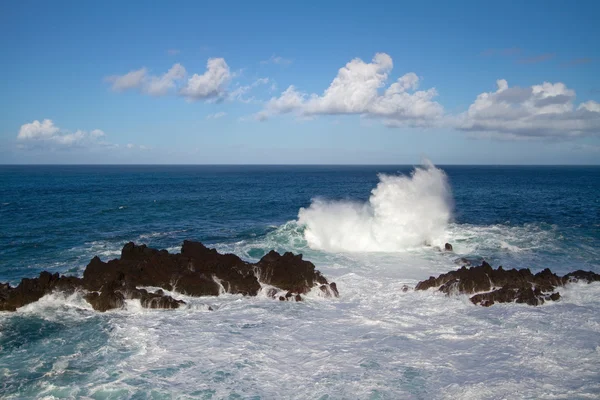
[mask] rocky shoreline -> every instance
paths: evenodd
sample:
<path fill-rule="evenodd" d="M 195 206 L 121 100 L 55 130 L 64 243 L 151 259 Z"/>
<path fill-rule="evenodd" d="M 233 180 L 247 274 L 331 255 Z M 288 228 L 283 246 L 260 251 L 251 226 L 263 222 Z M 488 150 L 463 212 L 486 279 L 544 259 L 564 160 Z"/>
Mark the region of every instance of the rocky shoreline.
<path fill-rule="evenodd" d="M 274 251 L 269 252 L 257 263 L 249 263 L 233 254 L 220 254 L 214 249 L 209 249 L 200 242 L 184 241 L 181 252 L 174 254 L 130 242 L 123 247 L 120 258 L 104 262 L 95 256 L 87 266 L 82 278 L 42 272 L 38 278 L 25 278 L 14 288 L 7 284 L 0 284 L 0 311 L 14 311 L 18 308 L 38 300 L 45 295 L 57 291 L 68 293 L 82 291 L 85 298 L 95 310 L 102 311 L 123 307 L 126 299 L 139 299 L 144 308 L 176 308 L 186 303 L 165 294 L 162 289 L 190 296 L 216 296 L 223 293 L 240 294 L 247 296 L 256 296 L 264 285 L 268 285 L 267 292 L 268 296 L 284 301 L 293 300 L 298 301 L 314 287 L 318 287 L 326 298 L 339 296 L 335 283 L 329 283 L 311 262 L 303 260 L 301 255 L 295 255 L 289 252 L 282 255 Z M 152 292 L 139 288 L 149 286 L 163 288 Z"/>
<path fill-rule="evenodd" d="M 174 254 L 129 242 L 122 249 L 120 258 L 104 262 L 95 256 L 87 266 L 82 278 L 43 271 L 37 278 L 23 278 L 18 286 L 12 288 L 8 283 L 0 284 L 0 311 L 13 311 L 55 291 L 67 293 L 81 291 L 85 299 L 95 310 L 102 311 L 121 308 L 125 305 L 125 300 L 138 299 L 144 308 L 174 309 L 184 305 L 184 301 L 165 294 L 164 289 L 189 296 L 216 296 L 225 293 L 255 296 L 262 290 L 269 297 L 283 301 L 302 301 L 304 295 L 314 288 L 318 288 L 324 297 L 339 297 L 336 284 L 327 280 L 311 262 L 302 259 L 302 254 L 269 252 L 256 263 L 249 263 L 233 254 L 221 254 L 199 242 L 184 241 L 180 253 Z M 561 277 L 546 269 L 535 274 L 528 269 L 506 270 L 500 265 L 496 270 L 483 260 L 480 266 L 464 266 L 459 269 L 419 282 L 414 289 L 418 291 L 436 289 L 448 295 L 467 294 L 473 304 L 488 307 L 496 303 L 516 302 L 535 306 L 560 299 L 560 293 L 555 290 L 573 282 L 591 282 L 600 281 L 600 275 L 589 271 L 578 270 Z M 151 292 L 142 287 L 156 287 L 162 288 Z M 444 251 L 452 251 L 452 246 L 446 243 Z M 409 291 L 407 285 L 401 290 Z"/>

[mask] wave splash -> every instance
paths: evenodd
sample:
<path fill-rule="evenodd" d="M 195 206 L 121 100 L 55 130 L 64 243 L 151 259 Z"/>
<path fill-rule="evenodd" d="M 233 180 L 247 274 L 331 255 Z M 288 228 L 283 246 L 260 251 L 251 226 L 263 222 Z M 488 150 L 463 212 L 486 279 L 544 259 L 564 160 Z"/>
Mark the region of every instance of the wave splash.
<path fill-rule="evenodd" d="M 421 167 L 416 167 L 409 176 L 380 174 L 378 184 L 372 191 L 368 202 L 363 203 L 348 201 L 330 201 L 322 199 L 314 199 L 309 207 L 299 209 L 298 224 L 305 226 L 304 235 L 310 247 L 315 249 L 336 252 L 395 252 L 417 247 L 427 244 L 439 245 L 444 242 L 446 228 L 451 218 L 453 204 L 451 191 L 446 174 L 426 159 Z"/>

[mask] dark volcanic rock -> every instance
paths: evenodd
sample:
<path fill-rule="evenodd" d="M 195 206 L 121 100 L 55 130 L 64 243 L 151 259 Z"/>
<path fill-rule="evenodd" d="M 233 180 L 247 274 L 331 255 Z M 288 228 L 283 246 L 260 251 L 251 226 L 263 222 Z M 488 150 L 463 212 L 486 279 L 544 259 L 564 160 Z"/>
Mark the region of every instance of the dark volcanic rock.
<path fill-rule="evenodd" d="M 233 254 L 219 254 L 213 249 L 209 249 L 200 243 L 185 241 L 183 245 L 181 254 L 174 254 L 128 243 L 123 249 L 121 259 L 117 259 L 104 263 L 96 257 L 90 263 L 84 273 L 84 281 L 88 290 L 97 290 L 106 283 L 114 281 L 122 281 L 128 286 L 156 286 L 169 290 L 173 290 L 193 296 L 219 295 L 222 290 L 232 294 L 255 295 L 261 289 L 251 264 L 245 262 Z"/>
<path fill-rule="evenodd" d="M 150 293 L 144 289 L 137 289 L 130 294 L 131 298 L 139 299 L 143 307 L 157 309 L 155 308 L 166 309 L 171 309 L 178 308 L 181 304 L 187 304 L 183 301 L 174 299 L 170 296 L 166 295 L 165 296 L 161 289 L 154 293 Z"/>
<path fill-rule="evenodd" d="M 597 274 L 590 271 L 577 270 L 568 274 L 563 277 L 563 282 L 570 282 L 585 281 L 588 283 L 600 281 L 600 274 Z"/>
<path fill-rule="evenodd" d="M 74 277 L 60 277 L 58 273 L 52 274 L 43 270 L 38 278 L 24 278 L 16 288 L 12 288 L 9 284 L 4 284 L 0 285 L 0 311 L 14 311 L 18 308 L 30 303 L 38 300 L 45 295 L 51 293 L 55 290 L 59 290 L 67 292 L 72 292 L 81 286 L 81 279 Z"/>
<path fill-rule="evenodd" d="M 223 292 L 253 296 L 257 294 L 261 288 L 259 281 L 289 292 L 284 299 L 302 300 L 300 294 L 305 294 L 315 286 L 324 286 L 332 296 L 339 296 L 335 283 L 329 284 L 312 263 L 302 260 L 302 256 L 289 253 L 282 255 L 272 251 L 255 264 L 246 262 L 233 254 L 220 254 L 214 249 L 209 249 L 199 242 L 185 241 L 180 254 L 170 254 L 165 250 L 158 250 L 130 242 L 123 247 L 120 258 L 104 262 L 97 257 L 93 258 L 84 271 L 83 278 L 68 277 L 42 272 L 38 278 L 31 279 L 25 278 L 15 289 L 6 284 L 0 284 L 0 311 L 13 311 L 17 308 L 32 302 L 53 291 L 66 291 L 83 290 L 85 299 L 97 310 L 102 311 L 123 307 L 125 299 L 139 299 L 143 307 L 151 308 L 176 308 L 185 303 L 164 294 L 162 290 L 152 293 L 138 287 L 153 286 L 194 296 L 218 295 Z M 274 298 L 279 290 L 269 291 L 269 296 Z"/>
<path fill-rule="evenodd" d="M 555 301 L 560 298 L 560 294 L 554 291 L 557 287 L 561 287 L 566 283 L 581 280 L 589 282 L 600 281 L 600 275 L 591 272 L 577 271 L 560 277 L 546 269 L 533 275 L 529 269 L 512 270 L 505 270 L 500 266 L 496 270 L 483 260 L 482 265 L 468 268 L 464 267 L 418 283 L 415 290 L 426 290 L 433 287 L 447 294 L 476 294 L 470 298 L 473 303 L 485 306 L 490 306 L 496 303 L 514 302 L 532 305 L 539 305 L 547 301 Z"/>
<path fill-rule="evenodd" d="M 539 288 L 527 287 L 523 286 L 519 287 L 511 287 L 508 285 L 496 290 L 485 293 L 478 294 L 471 297 L 471 302 L 484 306 L 490 306 L 496 303 L 505 303 L 509 302 L 524 303 L 535 306 L 543 304 L 546 301 L 550 300 L 554 301 L 560 299 L 560 294 L 557 292 L 550 294 L 544 294 Z"/>
<path fill-rule="evenodd" d="M 85 299 L 90 303 L 95 310 L 104 312 L 111 309 L 122 308 L 125 302 L 125 296 L 118 288 L 117 284 L 113 282 L 104 286 L 100 292 L 91 292 L 85 295 Z"/>
<path fill-rule="evenodd" d="M 447 251 L 453 251 L 453 246 L 449 243 L 445 243 L 444 250 Z"/>
<path fill-rule="evenodd" d="M 282 255 L 272 250 L 262 258 L 256 265 L 258 272 L 260 281 L 277 287 L 289 291 L 303 294 L 308 292 L 314 286 L 328 284 L 327 280 L 323 276 L 319 271 L 315 270 L 315 266 L 311 262 L 303 260 L 301 254 L 297 255 L 287 252 Z"/>

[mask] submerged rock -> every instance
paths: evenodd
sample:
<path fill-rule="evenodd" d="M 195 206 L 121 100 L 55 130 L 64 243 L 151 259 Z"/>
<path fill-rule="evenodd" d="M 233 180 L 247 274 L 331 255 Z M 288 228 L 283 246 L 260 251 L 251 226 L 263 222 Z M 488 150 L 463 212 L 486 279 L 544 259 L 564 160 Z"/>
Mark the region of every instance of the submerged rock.
<path fill-rule="evenodd" d="M 338 293 L 335 283 L 329 283 L 312 263 L 302 259 L 302 255 L 282 254 L 272 251 L 255 264 L 246 262 L 234 254 L 220 254 L 214 249 L 209 249 L 200 242 L 184 241 L 181 253 L 173 254 L 130 242 L 123 247 L 120 258 L 104 262 L 97 257 L 92 259 L 83 273 L 83 278 L 63 276 L 43 271 L 37 279 L 24 278 L 15 289 L 7 284 L 0 284 L 0 311 L 13 311 L 54 291 L 83 291 L 85 299 L 99 312 L 122 307 L 126 299 L 139 299 L 144 308 L 176 308 L 186 303 L 164 294 L 162 290 L 152 293 L 137 287 L 152 286 L 193 296 L 216 296 L 222 293 L 241 294 L 245 296 L 255 296 L 261 290 L 261 282 L 287 292 L 285 299 L 303 300 L 301 296 L 316 286 L 324 287 L 336 298 Z M 274 298 L 276 291 L 268 295 Z"/>
<path fill-rule="evenodd" d="M 475 294 L 469 299 L 475 304 L 490 306 L 496 303 L 516 302 L 532 305 L 539 305 L 547 301 L 557 301 L 560 297 L 560 292 L 554 292 L 556 288 L 561 287 L 570 282 L 583 281 L 600 281 L 600 276 L 590 271 L 576 271 L 568 274 L 563 277 L 559 277 L 547 268 L 533 275 L 529 269 L 512 270 L 504 270 L 501 266 L 496 269 L 492 268 L 487 262 L 483 261 L 481 265 L 468 268 L 464 266 L 458 270 L 427 279 L 418 283 L 415 290 L 426 290 L 434 287 L 447 294 Z"/>

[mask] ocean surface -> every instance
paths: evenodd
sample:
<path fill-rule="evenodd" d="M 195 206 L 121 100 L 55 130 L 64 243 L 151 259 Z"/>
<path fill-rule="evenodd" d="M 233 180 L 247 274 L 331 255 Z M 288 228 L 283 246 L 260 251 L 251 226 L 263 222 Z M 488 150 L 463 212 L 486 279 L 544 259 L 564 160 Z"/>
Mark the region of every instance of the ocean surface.
<path fill-rule="evenodd" d="M 177 253 L 184 239 L 192 239 L 255 262 L 271 249 L 301 253 L 339 286 L 340 298 L 329 300 L 311 292 L 303 303 L 278 302 L 261 295 L 253 299 L 230 295 L 184 299 L 189 305 L 177 310 L 148 310 L 132 299 L 124 309 L 102 313 L 93 311 L 80 295 L 52 294 L 13 313 L 0 312 L 0 398 L 175 399 L 489 399 L 514 398 L 549 399 L 600 398 L 600 284 L 576 284 L 560 289 L 562 300 L 537 307 L 505 303 L 486 308 L 472 305 L 466 296 L 447 297 L 436 291 L 402 293 L 401 287 L 456 268 L 455 260 L 464 257 L 510 268 L 530 268 L 534 273 L 547 267 L 560 274 L 582 268 L 600 273 L 600 167 L 434 166 L 428 163 L 421 167 L 403 166 L 0 166 L 0 280 L 16 285 L 24 277 L 33 277 L 43 270 L 79 276 L 95 254 L 106 260 L 117 257 L 128 240 Z M 454 245 L 454 253 L 437 251 L 446 241 Z"/>

